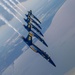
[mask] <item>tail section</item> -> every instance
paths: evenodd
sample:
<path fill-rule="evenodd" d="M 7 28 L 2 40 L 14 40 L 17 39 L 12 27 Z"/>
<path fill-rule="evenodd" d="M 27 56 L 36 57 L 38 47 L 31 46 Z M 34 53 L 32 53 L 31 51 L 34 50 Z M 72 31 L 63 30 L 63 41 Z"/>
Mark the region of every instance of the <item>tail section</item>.
<path fill-rule="evenodd" d="M 28 10 L 28 15 L 32 15 L 32 10 L 30 10 L 29 12 Z"/>

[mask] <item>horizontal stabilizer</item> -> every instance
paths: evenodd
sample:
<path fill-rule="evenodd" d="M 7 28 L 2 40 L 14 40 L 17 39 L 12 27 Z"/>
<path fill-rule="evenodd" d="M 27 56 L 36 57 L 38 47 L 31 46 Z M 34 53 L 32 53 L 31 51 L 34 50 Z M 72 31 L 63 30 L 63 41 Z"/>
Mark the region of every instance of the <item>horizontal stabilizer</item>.
<path fill-rule="evenodd" d="M 29 32 L 31 31 L 31 26 L 29 29 L 28 26 L 23 25 L 25 29 Z"/>
<path fill-rule="evenodd" d="M 24 18 L 24 21 L 28 23 L 29 21 L 28 20 Z"/>

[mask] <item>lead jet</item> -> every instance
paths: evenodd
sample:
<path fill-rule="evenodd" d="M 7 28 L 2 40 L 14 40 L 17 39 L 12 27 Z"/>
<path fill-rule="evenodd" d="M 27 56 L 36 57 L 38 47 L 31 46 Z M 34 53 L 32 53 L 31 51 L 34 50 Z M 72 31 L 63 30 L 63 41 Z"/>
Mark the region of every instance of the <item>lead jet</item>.
<path fill-rule="evenodd" d="M 30 29 L 28 30 L 25 26 L 25 25 L 23 25 L 29 33 L 31 35 L 37 38 L 39 41 L 41 41 L 44 45 L 48 47 L 48 46 L 44 40 L 32 30 L 31 30 Z M 29 30 L 30 30 L 30 31 Z"/>
<path fill-rule="evenodd" d="M 54 66 L 56 67 L 56 66 L 52 60 L 51 59 L 49 55 L 47 54 L 45 54 L 47 53 L 43 51 L 35 45 L 33 44 L 32 40 L 32 36 L 33 35 L 29 34 L 28 35 L 25 39 L 22 35 L 21 37 L 26 44 L 35 52 L 38 53 L 43 57 L 50 63 Z"/>
<path fill-rule="evenodd" d="M 26 20 L 24 17 L 24 21 L 28 23 L 31 22 L 38 26 L 41 30 L 42 29 L 40 25 L 36 22 L 29 16 L 28 16 Z"/>
<path fill-rule="evenodd" d="M 25 29 L 26 28 L 28 31 L 32 31 L 31 28 L 35 29 L 39 34 L 43 36 L 43 35 L 39 29 L 32 24 L 30 23 L 28 23 L 26 27 L 26 25 L 23 25 Z"/>
<path fill-rule="evenodd" d="M 28 10 L 28 15 L 32 16 L 35 20 L 36 19 L 41 25 L 41 23 L 37 17 L 36 17 L 32 14 L 32 10 L 30 10 L 29 12 Z"/>

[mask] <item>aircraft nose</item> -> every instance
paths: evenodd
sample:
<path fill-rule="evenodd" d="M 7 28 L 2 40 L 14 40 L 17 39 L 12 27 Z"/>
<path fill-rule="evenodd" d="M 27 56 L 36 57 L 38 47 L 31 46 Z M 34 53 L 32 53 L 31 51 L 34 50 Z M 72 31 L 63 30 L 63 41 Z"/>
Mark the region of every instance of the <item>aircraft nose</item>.
<path fill-rule="evenodd" d="M 49 61 L 55 68 L 56 66 L 55 64 L 51 59 L 50 57 Z"/>

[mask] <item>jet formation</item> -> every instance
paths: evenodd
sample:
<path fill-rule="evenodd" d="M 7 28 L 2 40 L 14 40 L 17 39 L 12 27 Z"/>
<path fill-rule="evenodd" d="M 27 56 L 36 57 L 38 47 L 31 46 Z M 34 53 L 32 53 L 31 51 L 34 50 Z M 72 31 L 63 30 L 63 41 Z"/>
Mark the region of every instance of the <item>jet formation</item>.
<path fill-rule="evenodd" d="M 40 42 L 42 42 L 45 46 L 48 47 L 48 46 L 42 37 L 44 37 L 41 31 L 40 31 L 42 29 L 40 25 L 41 24 L 40 20 L 37 17 L 33 15 L 32 10 L 28 11 L 28 14 L 25 14 L 25 15 L 27 18 L 26 19 L 24 18 L 24 20 L 27 23 L 27 25 L 24 24 L 23 26 L 24 26 L 24 28 L 28 31 L 28 34 L 26 38 L 24 36 L 21 36 L 22 39 L 34 52 L 39 53 L 43 58 L 45 58 L 48 62 L 51 63 L 53 66 L 56 67 L 55 63 L 52 60 L 50 57 L 47 53 L 40 49 L 38 46 L 37 46 L 33 43 L 33 36 L 38 39 Z M 35 30 L 36 32 L 32 31 Z M 38 32 L 36 33 L 36 32 Z M 37 34 L 37 33 L 39 33 Z M 38 34 L 39 34 L 39 35 Z M 42 36 L 42 37 L 41 36 Z"/>

